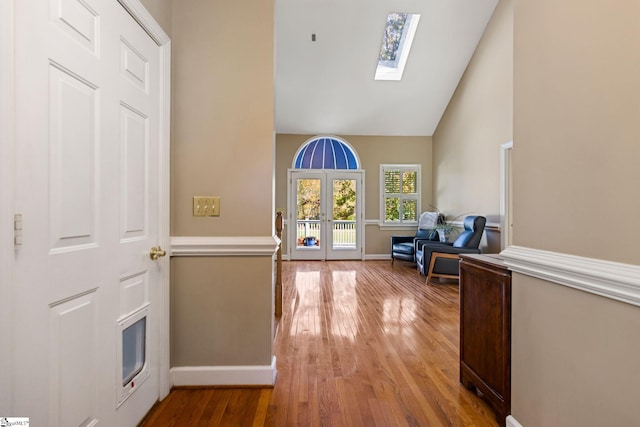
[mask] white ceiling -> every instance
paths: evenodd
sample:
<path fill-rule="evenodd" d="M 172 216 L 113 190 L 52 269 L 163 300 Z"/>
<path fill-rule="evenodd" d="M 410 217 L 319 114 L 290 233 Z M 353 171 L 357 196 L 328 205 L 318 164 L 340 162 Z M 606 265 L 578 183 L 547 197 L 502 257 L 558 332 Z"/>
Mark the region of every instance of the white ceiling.
<path fill-rule="evenodd" d="M 276 0 L 276 38 L 275 109 L 277 133 L 316 134 L 421 136 L 433 134 L 493 12 L 499 0 Z M 405 12 L 422 14 L 402 81 L 374 81 L 374 76 L 386 18 L 389 12 Z M 316 33 L 316 42 L 311 41 L 311 33 Z"/>

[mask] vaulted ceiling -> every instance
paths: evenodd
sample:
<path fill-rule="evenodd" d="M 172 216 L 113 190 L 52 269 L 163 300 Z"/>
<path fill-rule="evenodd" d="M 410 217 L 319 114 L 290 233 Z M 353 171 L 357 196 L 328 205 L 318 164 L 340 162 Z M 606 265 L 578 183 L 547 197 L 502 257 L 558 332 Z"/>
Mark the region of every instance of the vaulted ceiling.
<path fill-rule="evenodd" d="M 474 52 L 498 0 L 276 0 L 276 64 L 275 83 L 276 133 L 315 134 L 424 136 L 432 135 Z M 401 81 L 375 81 L 374 76 L 387 15 L 391 12 L 407 12 L 421 15 L 411 52 Z"/>

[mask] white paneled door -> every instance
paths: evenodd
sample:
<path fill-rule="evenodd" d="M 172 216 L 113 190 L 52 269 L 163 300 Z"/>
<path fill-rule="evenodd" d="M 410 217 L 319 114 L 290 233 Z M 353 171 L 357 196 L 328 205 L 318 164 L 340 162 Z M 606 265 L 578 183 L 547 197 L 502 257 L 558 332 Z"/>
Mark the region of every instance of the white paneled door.
<path fill-rule="evenodd" d="M 15 97 L 16 209 L 22 220 L 22 242 L 15 249 L 14 332 L 13 354 L 12 413 L 7 415 L 29 417 L 33 426 L 135 426 L 159 397 L 159 283 L 167 264 L 166 258 L 151 259 L 149 250 L 159 244 L 160 118 L 160 48 L 116 0 L 15 0 Z"/>

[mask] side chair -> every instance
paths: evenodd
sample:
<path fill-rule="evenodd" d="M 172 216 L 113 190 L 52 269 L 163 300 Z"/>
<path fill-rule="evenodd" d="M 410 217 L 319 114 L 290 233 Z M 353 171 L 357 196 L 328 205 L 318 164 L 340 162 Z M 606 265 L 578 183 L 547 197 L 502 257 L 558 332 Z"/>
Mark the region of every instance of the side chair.
<path fill-rule="evenodd" d="M 467 216 L 463 221 L 464 230 L 453 243 L 429 242 L 421 242 L 416 251 L 416 262 L 420 273 L 427 276 L 427 284 L 432 277 L 459 278 L 459 254 L 472 253 L 481 253 L 479 246 L 486 223 L 486 218 L 482 216 Z"/>
<path fill-rule="evenodd" d="M 413 236 L 391 236 L 391 259 L 393 264 L 395 259 L 398 259 L 410 262 L 416 262 L 415 256 L 418 243 L 424 243 L 424 241 L 438 241 L 438 235 L 434 227 L 437 224 L 444 223 L 444 215 L 437 212 L 425 212 L 420 216 L 417 233 Z"/>

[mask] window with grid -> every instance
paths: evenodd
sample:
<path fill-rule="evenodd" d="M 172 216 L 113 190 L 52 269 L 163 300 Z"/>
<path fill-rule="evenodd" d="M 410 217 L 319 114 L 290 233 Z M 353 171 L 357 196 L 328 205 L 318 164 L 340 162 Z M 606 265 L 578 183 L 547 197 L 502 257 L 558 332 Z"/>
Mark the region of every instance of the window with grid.
<path fill-rule="evenodd" d="M 383 165 L 380 166 L 381 217 L 383 225 L 398 225 L 415 224 L 421 211 L 420 200 L 420 195 L 421 169 L 420 165 Z"/>

